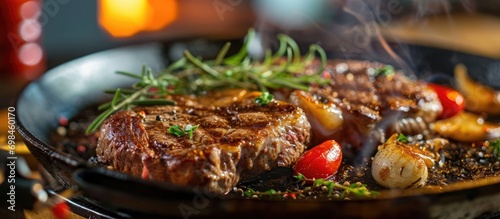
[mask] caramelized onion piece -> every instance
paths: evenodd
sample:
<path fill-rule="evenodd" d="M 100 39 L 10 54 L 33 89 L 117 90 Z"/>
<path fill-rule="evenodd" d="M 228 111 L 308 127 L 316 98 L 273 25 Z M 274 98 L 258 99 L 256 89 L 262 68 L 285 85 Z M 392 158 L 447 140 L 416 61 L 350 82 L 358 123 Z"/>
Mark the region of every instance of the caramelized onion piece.
<path fill-rule="evenodd" d="M 466 112 L 460 112 L 460 113 L 450 118 L 443 120 L 436 121 L 435 123 L 430 125 L 431 129 L 439 134 L 439 135 L 456 140 L 469 142 L 478 141 L 488 140 L 498 138 L 500 137 L 500 124 L 493 123 L 487 122 L 481 117 L 475 114 Z"/>
<path fill-rule="evenodd" d="M 466 102 L 466 109 L 473 112 L 480 113 L 487 113 L 491 115 L 500 115 L 500 91 L 496 91 L 492 88 L 478 83 L 472 80 L 468 75 L 467 70 L 465 66 L 460 64 L 455 67 L 455 77 L 458 89 L 464 97 Z"/>
<path fill-rule="evenodd" d="M 390 188 L 409 188 L 418 187 L 424 185 L 428 176 L 428 167 L 434 165 L 433 159 L 426 156 L 426 154 L 418 148 L 410 146 L 410 145 L 397 141 L 397 134 L 395 134 L 390 137 L 388 141 L 379 147 L 377 154 L 374 156 L 372 164 L 372 176 L 376 182 L 385 187 Z"/>
<path fill-rule="evenodd" d="M 316 136 L 317 137 L 322 138 L 327 137 L 332 135 L 341 128 L 344 120 L 342 115 L 342 111 L 333 103 L 324 103 L 319 100 L 316 96 L 306 92 L 300 90 L 296 90 L 290 95 L 290 99 L 293 104 L 301 108 L 305 112 L 307 117 Z"/>

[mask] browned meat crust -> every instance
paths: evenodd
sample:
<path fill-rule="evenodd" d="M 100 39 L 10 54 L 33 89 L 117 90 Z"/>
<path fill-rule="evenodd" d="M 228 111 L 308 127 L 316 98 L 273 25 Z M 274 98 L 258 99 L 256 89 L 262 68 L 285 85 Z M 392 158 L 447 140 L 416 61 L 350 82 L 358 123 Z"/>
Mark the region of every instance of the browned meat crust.
<path fill-rule="evenodd" d="M 344 145 L 348 144 L 358 148 L 368 141 L 369 135 L 373 134 L 375 129 L 391 132 L 391 125 L 396 121 L 402 118 L 414 117 L 420 117 L 427 122 L 433 122 L 442 110 L 438 96 L 421 81 L 413 80 L 400 73 L 388 75 L 374 75 L 374 69 L 385 66 L 381 63 L 351 60 L 345 61 L 338 60 L 329 62 L 324 74 L 332 79 L 330 85 L 312 88 L 310 94 L 314 96 L 314 100 L 319 100 L 324 104 L 332 103 L 341 110 L 344 121 L 341 129 L 332 136 L 313 136 L 316 143 L 325 139 L 335 139 Z"/>
<path fill-rule="evenodd" d="M 291 166 L 304 150 L 309 140 L 310 126 L 302 110 L 288 103 L 276 101 L 266 106 L 259 106 L 254 104 L 255 97 L 259 96 L 260 92 L 232 91 L 194 98 L 176 96 L 178 106 L 162 106 L 142 107 L 117 113 L 108 118 L 101 128 L 97 149 L 98 160 L 116 170 L 155 180 L 168 182 L 178 185 L 196 187 L 218 193 L 226 193 L 242 179 L 248 178 L 277 166 Z M 175 137 L 167 132 L 169 127 L 175 125 L 183 127 L 189 124 L 199 126 L 191 140 L 189 136 Z"/>

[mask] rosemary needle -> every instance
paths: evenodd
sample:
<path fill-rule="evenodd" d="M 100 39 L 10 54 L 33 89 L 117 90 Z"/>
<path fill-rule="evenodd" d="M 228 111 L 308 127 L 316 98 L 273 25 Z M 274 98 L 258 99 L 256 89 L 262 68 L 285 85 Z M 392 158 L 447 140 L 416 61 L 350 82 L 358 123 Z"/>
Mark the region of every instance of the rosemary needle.
<path fill-rule="evenodd" d="M 319 46 L 314 44 L 309 47 L 309 51 L 302 57 L 297 43 L 287 35 L 278 35 L 279 47 L 275 54 L 268 50 L 263 61 L 255 60 L 248 55 L 248 47 L 255 33 L 251 28 L 248 33 L 243 45 L 236 54 L 226 57 L 231 45 L 230 43 L 226 43 L 219 52 L 214 60 L 205 61 L 195 56 L 188 51 L 184 51 L 184 57 L 173 63 L 156 75 L 147 66 L 143 66 L 141 74 L 137 74 L 121 71 L 116 72 L 124 76 L 131 77 L 138 80 L 131 88 L 107 90 L 105 92 L 114 94 L 112 101 L 100 105 L 97 109 L 103 111 L 89 126 L 86 131 L 87 134 L 95 132 L 110 115 L 121 110 L 128 109 L 138 105 L 174 105 L 174 101 L 166 99 L 169 95 L 184 94 L 198 94 L 212 90 L 228 88 L 240 88 L 268 92 L 268 89 L 293 89 L 308 90 L 311 85 L 321 85 L 329 82 L 320 75 L 326 65 L 326 52 Z M 321 63 L 316 74 L 310 75 L 303 74 L 304 70 L 312 63 L 318 53 Z"/>

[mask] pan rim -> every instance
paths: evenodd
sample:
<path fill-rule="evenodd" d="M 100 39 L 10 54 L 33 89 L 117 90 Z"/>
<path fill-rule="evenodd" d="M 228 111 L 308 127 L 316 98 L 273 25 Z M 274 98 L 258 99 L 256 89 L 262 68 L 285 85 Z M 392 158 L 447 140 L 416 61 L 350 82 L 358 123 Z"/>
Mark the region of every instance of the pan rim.
<path fill-rule="evenodd" d="M 431 190 L 424 188 L 410 189 L 396 195 L 394 193 L 384 194 L 380 197 L 374 199 L 354 200 L 347 201 L 343 200 L 330 200 L 326 201 L 318 200 L 314 200 L 314 202 L 322 203 L 325 202 L 329 203 L 334 202 L 363 202 L 363 203 L 383 200 L 396 201 L 402 199 L 420 197 L 425 196 L 431 200 L 437 197 L 445 198 L 457 195 L 462 196 L 462 194 L 456 194 L 459 192 L 466 192 L 477 193 L 480 188 L 486 194 L 486 190 L 497 192 L 500 196 L 500 189 L 496 189 L 500 183 L 500 176 L 496 176 L 475 180 L 454 183 L 440 190 L 437 189 Z M 64 165 L 65 164 L 69 166 L 68 171 L 74 171 L 80 167 L 89 168 L 89 163 L 74 156 L 60 151 L 55 147 L 35 136 L 23 122 L 21 116 L 16 116 L 17 129 L 31 152 L 32 147 L 43 152 L 50 154 L 49 156 Z M 84 59 L 89 59 L 98 54 L 103 52 L 99 52 L 80 58 L 76 59 L 64 64 L 51 69 L 40 78 L 28 84 L 16 98 L 16 108 L 19 108 L 19 102 L 26 90 L 31 86 L 38 83 L 46 77 L 53 75 L 51 72 L 58 72 L 58 69 L 63 69 L 66 64 L 77 64 Z M 159 43 L 149 43 L 137 45 L 140 46 L 148 45 L 153 46 L 159 46 Z M 258 201 L 262 202 L 262 200 L 250 200 L 253 201 Z M 290 201 L 281 201 L 280 202 L 286 203 Z M 466 54 L 468 55 L 477 56 L 472 54 Z M 224 202 L 228 200 L 220 200 Z"/>

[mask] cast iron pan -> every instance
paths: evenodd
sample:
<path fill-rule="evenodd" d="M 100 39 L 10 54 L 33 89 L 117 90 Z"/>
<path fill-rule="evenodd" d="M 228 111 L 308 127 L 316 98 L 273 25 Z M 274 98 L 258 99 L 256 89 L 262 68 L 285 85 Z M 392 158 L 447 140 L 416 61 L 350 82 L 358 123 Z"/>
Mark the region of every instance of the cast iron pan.
<path fill-rule="evenodd" d="M 267 201 L 236 198 L 219 197 L 192 189 L 145 181 L 125 174 L 113 172 L 101 167 L 94 167 L 89 162 L 57 150 L 50 143 L 50 132 L 58 126 L 58 118 L 62 116 L 70 119 L 83 109 L 110 99 L 102 91 L 108 88 L 132 85 L 131 79 L 115 74 L 116 70 L 135 72 L 139 72 L 144 63 L 155 69 L 160 69 L 166 66 L 171 59 L 178 58 L 184 49 L 189 49 L 196 55 L 207 57 L 215 55 L 225 41 L 192 40 L 172 43 L 153 43 L 115 49 L 98 53 L 75 60 L 50 70 L 38 80 L 28 85 L 19 96 L 16 104 L 18 130 L 31 152 L 62 186 L 69 188 L 76 185 L 82 194 L 67 201 L 72 205 L 72 210 L 85 217 L 100 218 L 135 218 L 168 217 L 186 218 L 203 217 L 228 217 L 251 218 L 261 217 L 288 218 L 320 217 L 357 218 L 458 218 L 495 217 L 500 209 L 500 177 L 461 183 L 434 192 L 414 190 L 393 195 L 389 194 L 384 198 L 373 200 L 339 201 Z M 402 57 L 417 76 L 425 80 L 451 81 L 454 66 L 459 63 L 466 64 L 473 78 L 493 87 L 500 88 L 500 61 L 463 53 L 428 47 L 395 45 L 394 49 Z M 380 55 L 367 57 L 366 54 L 350 54 L 348 58 L 366 59 L 388 63 L 399 67 L 397 63 L 392 63 L 390 57 L 381 51 Z M 341 54 L 328 51 L 331 58 L 346 58 Z M 232 45 L 240 43 L 236 40 Z"/>

